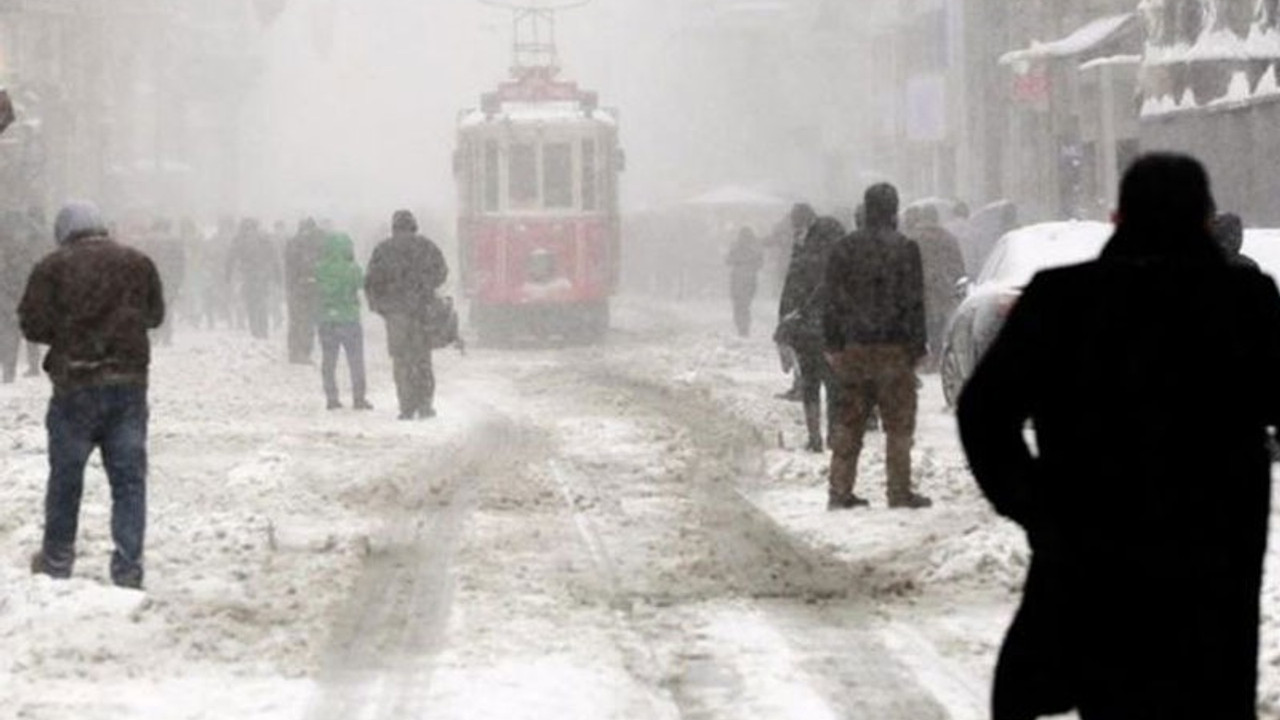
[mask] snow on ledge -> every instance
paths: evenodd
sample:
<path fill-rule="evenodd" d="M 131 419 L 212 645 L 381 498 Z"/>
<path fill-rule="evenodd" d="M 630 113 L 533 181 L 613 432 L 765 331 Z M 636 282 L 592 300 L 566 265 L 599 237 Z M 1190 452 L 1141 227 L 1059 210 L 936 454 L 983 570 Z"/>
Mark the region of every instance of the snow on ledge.
<path fill-rule="evenodd" d="M 1078 67 L 1082 71 L 1086 71 L 1099 68 L 1107 67 L 1130 66 L 1136 66 L 1141 64 L 1143 60 L 1142 55 L 1117 55 L 1115 56 L 1098 58 L 1082 64 Z"/>
<path fill-rule="evenodd" d="M 1138 18 L 1134 13 L 1128 13 L 1097 19 L 1087 24 L 1066 37 L 1046 43 L 1033 41 L 1029 48 L 1014 51 L 1004 54 L 999 60 L 999 65 L 1010 65 L 1014 63 L 1076 56 L 1092 50 L 1115 36 Z"/>

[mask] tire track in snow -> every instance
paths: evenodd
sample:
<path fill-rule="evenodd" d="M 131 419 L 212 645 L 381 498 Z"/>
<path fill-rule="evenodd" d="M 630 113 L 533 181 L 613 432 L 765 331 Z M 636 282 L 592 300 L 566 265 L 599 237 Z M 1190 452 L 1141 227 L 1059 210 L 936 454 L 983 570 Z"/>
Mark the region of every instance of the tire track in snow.
<path fill-rule="evenodd" d="M 446 477 L 445 489 L 436 499 L 426 496 L 414 499 L 397 517 L 389 519 L 386 529 L 374 543 L 347 609 L 335 625 L 325 666 L 318 680 L 320 686 L 307 714 L 308 720 L 384 720 L 422 716 L 431 677 L 433 656 L 442 648 L 453 593 L 449 572 L 464 525 L 475 506 L 487 474 L 521 449 L 520 433 L 510 419 L 486 407 L 487 421 L 467 436 L 467 442 L 448 468 L 424 470 L 419 487 L 428 487 L 427 477 Z"/>
<path fill-rule="evenodd" d="M 683 429 L 694 450 L 681 487 L 668 490 L 687 493 L 693 505 L 665 521 L 688 524 L 689 548 L 665 547 L 666 552 L 706 552 L 720 580 L 713 588 L 672 588 L 669 596 L 653 597 L 634 587 L 634 578 L 620 577 L 605 538 L 627 537 L 627 523 L 609 515 L 607 504 L 593 498 L 608 490 L 561 466 L 556 475 L 586 545 L 610 580 L 614 604 L 629 608 L 634 603 L 657 603 L 656 620 L 629 614 L 627 622 L 649 638 L 648 655 L 657 656 L 652 645 L 674 646 L 668 684 L 682 718 L 705 720 L 742 717 L 869 717 L 923 720 L 948 718 L 938 696 L 882 642 L 871 603 L 847 595 L 857 581 L 846 568 L 796 542 L 736 489 L 738 476 L 760 471 L 759 438 L 750 428 L 710 408 L 631 378 L 604 373 L 587 375 L 588 382 L 609 393 L 624 392 L 627 401 L 608 404 L 636 409 L 640 418 L 654 417 Z M 685 636 L 692 625 L 699 632 Z"/>

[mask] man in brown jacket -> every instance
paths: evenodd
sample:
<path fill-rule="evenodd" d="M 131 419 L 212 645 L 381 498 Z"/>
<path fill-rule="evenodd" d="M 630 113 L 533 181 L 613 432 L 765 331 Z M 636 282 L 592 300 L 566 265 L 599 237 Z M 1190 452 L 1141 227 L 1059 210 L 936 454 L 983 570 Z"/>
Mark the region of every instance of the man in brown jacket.
<path fill-rule="evenodd" d="M 879 407 L 887 444 L 887 491 L 890 508 L 925 508 L 933 503 L 912 489 L 910 456 L 916 424 L 918 383 L 915 367 L 926 354 L 924 281 L 920 248 L 897 230 L 898 194 L 893 185 L 881 184 L 868 189 L 865 200 L 866 227 L 842 240 L 832 255 L 825 275 L 826 303 L 822 326 L 826 355 L 841 390 L 836 394 L 838 405 L 831 444 L 833 455 L 830 473 L 829 509 L 838 510 L 868 505 L 854 493 L 858 461 L 872 408 Z"/>
<path fill-rule="evenodd" d="M 121 587 L 141 588 L 143 577 L 142 557 L 146 523 L 147 393 L 150 347 L 147 333 L 163 324 L 165 309 L 161 282 L 155 266 L 144 254 L 111 240 L 97 208 L 87 203 L 72 203 L 60 211 L 54 228 L 59 248 L 35 266 L 18 309 L 22 331 L 29 341 L 51 346 L 44 365 L 54 387 L 47 418 L 50 472 L 46 497 L 46 520 L 42 548 L 32 559 L 32 571 L 60 579 L 72 575 L 85 466 L 93 450 L 99 448 L 112 491 L 112 533 L 115 546 L 110 568 L 113 583 Z"/>

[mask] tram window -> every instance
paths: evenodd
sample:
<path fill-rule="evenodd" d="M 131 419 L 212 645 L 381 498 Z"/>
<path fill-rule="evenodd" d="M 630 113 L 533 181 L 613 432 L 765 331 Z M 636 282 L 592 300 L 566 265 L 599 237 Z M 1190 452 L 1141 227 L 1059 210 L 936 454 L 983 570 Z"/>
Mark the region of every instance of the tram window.
<path fill-rule="evenodd" d="M 543 193 L 546 208 L 572 208 L 574 203 L 573 179 L 572 146 L 566 143 L 546 144 L 543 149 L 544 188 Z"/>
<path fill-rule="evenodd" d="M 592 140 L 584 140 L 582 147 L 582 201 L 584 210 L 593 211 L 597 209 L 598 195 L 597 189 L 596 150 L 596 143 Z"/>
<path fill-rule="evenodd" d="M 509 197 L 512 205 L 518 207 L 527 207 L 538 204 L 539 194 L 536 149 L 534 145 L 526 144 L 515 144 L 510 147 L 509 168 Z"/>
<path fill-rule="evenodd" d="M 499 210 L 500 196 L 500 159 L 498 143 L 494 141 L 487 141 L 484 146 L 483 175 L 484 209 L 488 212 L 495 212 Z"/>

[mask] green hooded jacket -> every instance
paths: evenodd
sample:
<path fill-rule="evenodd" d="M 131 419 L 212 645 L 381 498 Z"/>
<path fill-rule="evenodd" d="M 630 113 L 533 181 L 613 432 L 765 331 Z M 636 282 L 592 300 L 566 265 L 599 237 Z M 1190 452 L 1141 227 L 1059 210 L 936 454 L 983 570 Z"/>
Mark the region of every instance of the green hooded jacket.
<path fill-rule="evenodd" d="M 362 268 L 355 262 L 353 241 L 345 234 L 329 234 L 324 240 L 316 270 L 316 277 L 319 294 L 319 323 L 340 323 L 347 324 L 360 322 L 360 305 L 359 294 L 364 280 Z"/>

